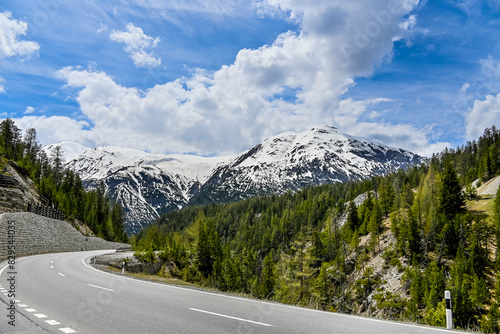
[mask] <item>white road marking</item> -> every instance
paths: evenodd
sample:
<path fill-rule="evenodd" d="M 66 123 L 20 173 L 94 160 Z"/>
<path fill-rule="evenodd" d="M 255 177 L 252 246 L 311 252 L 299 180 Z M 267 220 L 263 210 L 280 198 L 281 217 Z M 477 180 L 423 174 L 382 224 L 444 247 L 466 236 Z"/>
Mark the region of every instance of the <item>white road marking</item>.
<path fill-rule="evenodd" d="M 53 269 L 55 268 L 51 265 L 50 268 Z"/>
<path fill-rule="evenodd" d="M 35 317 L 42 318 L 47 318 L 47 315 L 40 313 L 38 313 L 33 315 L 37 316 Z"/>
<path fill-rule="evenodd" d="M 31 313 L 36 312 L 37 312 L 37 310 L 32 308 L 27 308 L 24 310 Z"/>
<path fill-rule="evenodd" d="M 96 285 L 90 284 L 88 284 L 89 286 L 105 290 L 114 292 L 114 290 L 108 288 L 102 287 Z"/>
<path fill-rule="evenodd" d="M 409 327 L 429 330 L 429 327 L 407 323 L 401 323 L 373 318 L 362 317 L 354 315 L 338 313 L 327 311 L 312 309 L 289 305 L 272 303 L 265 301 L 256 299 L 252 299 L 228 295 L 219 294 L 212 292 L 198 290 L 194 290 L 177 286 L 171 285 L 148 281 L 140 281 L 134 278 L 125 277 L 110 273 L 104 272 L 93 267 L 84 261 L 94 256 L 83 257 L 81 261 L 84 266 L 91 270 L 98 272 L 102 275 L 110 276 L 118 279 L 136 282 L 140 282 L 144 284 L 159 286 L 170 289 L 182 290 L 204 294 L 217 296 L 223 298 L 235 299 L 253 303 L 272 306 L 273 307 L 288 308 L 302 311 L 306 313 L 314 313 L 327 314 L 332 317 L 351 318 L 349 319 L 382 323 L 387 325 Z M 438 328 L 432 328 L 433 331 L 437 331 L 449 333 L 456 333 L 456 331 Z"/>
<path fill-rule="evenodd" d="M 68 327 L 64 328 L 60 328 L 58 329 L 64 333 L 76 333 L 76 331 Z"/>
<path fill-rule="evenodd" d="M 45 322 L 49 324 L 50 325 L 60 325 L 61 323 L 55 320 L 46 320 Z"/>
<path fill-rule="evenodd" d="M 60 276 L 65 277 L 65 275 L 61 273 L 58 273 Z"/>
<path fill-rule="evenodd" d="M 231 319 L 240 321 L 247 322 L 255 324 L 269 327 L 273 327 L 273 325 L 263 323 L 250 320 L 246 319 L 239 318 L 221 314 L 216 313 L 202 310 L 197 309 L 193 308 L 188 308 L 193 311 L 194 311 L 208 314 L 217 316 Z"/>
<path fill-rule="evenodd" d="M 28 306 L 29 305 L 23 304 L 18 304 L 17 306 L 24 308 Z"/>

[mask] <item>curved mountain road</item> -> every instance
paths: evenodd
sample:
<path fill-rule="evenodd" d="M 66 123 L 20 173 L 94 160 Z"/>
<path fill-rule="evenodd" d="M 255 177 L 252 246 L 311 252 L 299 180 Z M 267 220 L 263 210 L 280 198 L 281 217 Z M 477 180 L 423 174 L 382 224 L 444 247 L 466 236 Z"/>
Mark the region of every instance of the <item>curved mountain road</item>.
<path fill-rule="evenodd" d="M 382 333 L 386 334 L 417 333 L 433 333 L 454 332 L 442 329 L 399 323 L 312 310 L 279 304 L 144 281 L 100 271 L 89 266 L 89 259 L 93 256 L 111 251 L 93 251 L 87 252 L 48 254 L 18 259 L 13 273 L 8 266 L 0 266 L 0 316 L 0 333 L 21 333 L 20 328 L 9 325 L 9 315 L 13 315 L 18 325 L 29 319 L 36 330 L 25 333 L 160 333 L 337 333 Z M 15 311 L 8 309 L 10 301 L 14 301 Z M 8 298 L 13 290 L 15 298 Z"/>

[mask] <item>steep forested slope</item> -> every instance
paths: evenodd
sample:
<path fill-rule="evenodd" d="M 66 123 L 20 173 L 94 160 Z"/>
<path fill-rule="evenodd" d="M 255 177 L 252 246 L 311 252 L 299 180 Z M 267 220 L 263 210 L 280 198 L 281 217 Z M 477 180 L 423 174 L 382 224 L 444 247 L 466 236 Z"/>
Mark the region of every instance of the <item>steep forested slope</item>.
<path fill-rule="evenodd" d="M 486 130 L 484 136 L 456 150 L 447 150 L 433 157 L 429 164 L 365 181 L 305 188 L 301 191 L 280 196 L 256 197 L 236 203 L 189 208 L 162 216 L 156 223 L 132 238 L 136 247 L 145 252 L 138 255 L 145 260 L 156 260 L 153 250 L 160 250 L 157 256 L 166 263 L 168 274 L 222 290 L 246 293 L 257 297 L 328 310 L 375 315 L 394 319 L 411 320 L 434 325 L 443 325 L 445 308 L 443 297 L 445 288 L 452 292 L 456 327 L 479 328 L 487 332 L 498 332 L 498 303 L 500 299 L 500 257 L 496 251 L 500 246 L 500 193 L 494 198 L 479 198 L 491 204 L 492 211 L 469 210 L 478 199 L 474 187 L 500 173 L 500 133 L 493 128 Z M 364 193 L 362 204 L 356 205 L 353 199 Z"/>
<path fill-rule="evenodd" d="M 16 162 L 17 168 L 33 181 L 39 192 L 51 206 L 53 205 L 71 219 L 79 219 L 84 221 L 96 235 L 107 240 L 125 242 L 128 238 L 124 230 L 124 215 L 120 205 L 111 203 L 105 195 L 104 186 L 99 184 L 95 189 L 87 191 L 83 188 L 82 182 L 79 176 L 69 169 L 63 168 L 62 153 L 58 145 L 53 149 L 50 157 L 43 151 L 36 138 L 36 130 L 32 128 L 27 130 L 23 137 L 21 131 L 10 118 L 0 121 L 0 172 L 2 172 L 6 163 L 10 161 Z"/>

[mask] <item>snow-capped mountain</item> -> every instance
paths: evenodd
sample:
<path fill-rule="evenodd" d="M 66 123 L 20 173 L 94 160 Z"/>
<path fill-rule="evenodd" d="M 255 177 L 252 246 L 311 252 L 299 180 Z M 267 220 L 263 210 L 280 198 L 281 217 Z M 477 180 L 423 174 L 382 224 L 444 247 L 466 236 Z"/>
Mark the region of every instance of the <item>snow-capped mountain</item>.
<path fill-rule="evenodd" d="M 234 201 L 257 195 L 295 191 L 308 185 L 356 180 L 382 174 L 423 162 L 423 158 L 407 151 L 359 140 L 341 133 L 335 127 L 321 126 L 302 133 L 288 132 L 269 138 L 247 151 L 235 156 L 211 158 L 188 155 L 172 155 L 152 154 L 137 150 L 118 147 L 100 147 L 86 150 L 75 159 L 69 161 L 67 165 L 79 174 L 87 187 L 91 187 L 102 181 L 106 184 L 108 196 L 113 200 L 121 203 L 127 213 L 127 232 L 134 233 L 150 223 L 161 214 L 187 205 Z M 62 143 L 62 150 L 65 151 L 67 143 Z"/>
<path fill-rule="evenodd" d="M 86 187 L 95 187 L 101 180 L 105 183 L 107 194 L 112 200 L 121 204 L 127 214 L 127 232 L 136 233 L 143 227 L 149 224 L 163 213 L 182 208 L 206 181 L 210 177 L 209 173 L 228 158 L 208 158 L 189 155 L 171 155 L 151 154 L 138 150 L 126 148 L 105 146 L 87 150 L 76 159 L 69 162 L 67 166 L 79 174 Z"/>
<path fill-rule="evenodd" d="M 246 152 L 239 155 L 229 164 L 218 166 L 210 179 L 205 182 L 198 193 L 189 202 L 193 204 L 201 204 L 209 202 L 225 202 L 243 199 L 253 196 L 297 190 L 306 186 L 327 183 L 343 182 L 351 180 L 359 180 L 376 175 L 380 175 L 416 164 L 421 163 L 423 158 L 402 149 L 396 149 L 381 145 L 359 140 L 339 132 L 336 128 L 328 126 L 321 126 L 302 133 L 287 132 L 267 139 Z"/>

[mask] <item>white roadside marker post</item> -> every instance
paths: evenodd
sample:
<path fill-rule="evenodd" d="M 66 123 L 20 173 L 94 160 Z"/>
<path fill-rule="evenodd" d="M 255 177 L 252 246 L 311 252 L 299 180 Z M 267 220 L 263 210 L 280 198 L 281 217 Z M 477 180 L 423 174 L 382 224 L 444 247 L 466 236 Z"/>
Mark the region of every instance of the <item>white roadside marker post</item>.
<path fill-rule="evenodd" d="M 452 307 L 451 296 L 451 295 L 450 291 L 445 291 L 446 311 L 446 319 L 447 329 L 453 329 Z"/>
<path fill-rule="evenodd" d="M 125 267 L 125 261 L 123 261 L 122 266 L 122 275 L 124 275 Z"/>

